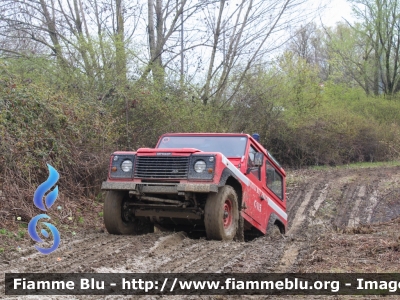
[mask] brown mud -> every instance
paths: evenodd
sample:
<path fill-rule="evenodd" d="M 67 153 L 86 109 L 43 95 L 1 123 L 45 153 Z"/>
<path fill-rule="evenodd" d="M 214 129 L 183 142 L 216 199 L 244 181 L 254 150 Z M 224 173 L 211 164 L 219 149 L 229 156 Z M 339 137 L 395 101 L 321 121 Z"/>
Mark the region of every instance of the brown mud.
<path fill-rule="evenodd" d="M 168 233 L 162 232 L 138 236 L 119 236 L 96 232 L 87 233 L 79 232 L 74 236 L 63 237 L 59 249 L 50 255 L 40 255 L 33 246 L 33 242 L 27 241 L 21 251 L 9 252 L 0 255 L 0 266 L 2 273 L 0 280 L 0 299 L 4 292 L 4 273 L 13 272 L 57 272 L 70 273 L 88 272 L 105 273 L 109 272 L 132 273 L 139 272 L 204 273 L 222 272 L 233 273 L 310 272 L 400 272 L 400 166 L 395 167 L 383 167 L 346 169 L 304 170 L 289 171 L 287 177 L 288 217 L 289 229 L 285 235 L 258 238 L 249 242 L 224 242 L 190 238 L 183 232 Z M 82 296 L 78 299 L 95 299 L 100 297 Z M 143 298 L 156 299 L 163 297 L 151 296 Z M 200 299 L 213 299 L 209 295 Z M 53 296 L 46 299 L 61 299 Z M 225 299 L 229 297 L 219 296 L 218 299 Z M 181 299 L 177 295 L 171 299 Z M 256 297 L 237 297 L 241 298 L 258 298 Z"/>

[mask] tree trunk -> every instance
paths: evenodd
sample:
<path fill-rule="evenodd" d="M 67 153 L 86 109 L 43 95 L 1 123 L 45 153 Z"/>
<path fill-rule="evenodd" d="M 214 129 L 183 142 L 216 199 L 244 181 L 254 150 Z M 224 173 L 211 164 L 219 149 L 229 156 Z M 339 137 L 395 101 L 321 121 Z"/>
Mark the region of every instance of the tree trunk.
<path fill-rule="evenodd" d="M 126 75 L 127 71 L 126 64 L 127 62 L 125 49 L 124 30 L 124 23 L 122 5 L 122 0 L 116 0 L 116 18 L 117 24 L 115 36 L 116 66 L 116 73 L 120 84 L 125 84 L 127 79 Z"/>
<path fill-rule="evenodd" d="M 210 88 L 212 76 L 214 65 L 217 47 L 219 42 L 219 39 L 221 31 L 221 25 L 222 15 L 225 5 L 225 0 L 221 0 L 220 5 L 218 17 L 215 31 L 213 36 L 214 36 L 212 49 L 210 61 L 207 74 L 206 82 L 204 86 L 204 90 L 202 96 L 203 104 L 206 105 L 208 101 L 210 92 Z"/>

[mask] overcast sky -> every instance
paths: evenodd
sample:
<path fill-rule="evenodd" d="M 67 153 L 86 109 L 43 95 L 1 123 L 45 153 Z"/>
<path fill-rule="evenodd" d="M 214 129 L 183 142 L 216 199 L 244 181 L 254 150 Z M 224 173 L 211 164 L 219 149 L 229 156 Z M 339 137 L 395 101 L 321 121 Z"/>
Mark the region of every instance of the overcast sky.
<path fill-rule="evenodd" d="M 321 20 L 325 26 L 331 26 L 335 25 L 338 21 L 343 21 L 343 17 L 353 23 L 354 19 L 351 14 L 351 7 L 349 3 L 345 0 L 310 0 L 310 4 L 318 6 L 320 3 L 328 5 L 321 15 Z M 319 19 L 315 21 L 319 24 Z"/>

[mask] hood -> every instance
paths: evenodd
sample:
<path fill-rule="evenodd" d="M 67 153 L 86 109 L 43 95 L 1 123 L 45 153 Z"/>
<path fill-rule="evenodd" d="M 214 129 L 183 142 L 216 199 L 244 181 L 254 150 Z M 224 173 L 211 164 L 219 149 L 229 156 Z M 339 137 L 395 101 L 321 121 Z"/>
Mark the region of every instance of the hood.
<path fill-rule="evenodd" d="M 170 148 L 164 149 L 166 148 L 161 149 L 155 148 L 141 148 L 137 150 L 137 154 L 151 154 L 155 155 L 166 156 L 171 155 L 175 153 L 184 154 L 190 154 L 195 153 L 202 152 L 201 150 L 193 148 Z"/>

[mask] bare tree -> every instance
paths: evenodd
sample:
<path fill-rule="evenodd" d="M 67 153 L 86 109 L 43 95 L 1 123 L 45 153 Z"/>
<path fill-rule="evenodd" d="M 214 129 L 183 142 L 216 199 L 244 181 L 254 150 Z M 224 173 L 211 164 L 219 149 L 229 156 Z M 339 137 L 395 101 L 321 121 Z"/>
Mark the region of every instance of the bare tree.
<path fill-rule="evenodd" d="M 272 1 L 251 0 L 238 2 L 235 7 L 229 7 L 229 3 L 222 0 L 212 4 L 217 8 L 218 14 L 209 13 L 210 7 L 206 12 L 206 19 L 212 38 L 208 46 L 211 50 L 205 83 L 200 93 L 204 104 L 208 104 L 208 99 L 213 98 L 213 103 L 223 105 L 231 103 L 235 95 L 247 73 L 254 65 L 265 63 L 264 57 L 281 46 L 286 40 L 283 33 L 290 25 L 295 25 L 306 16 L 300 14 L 301 4 L 305 3 L 300 0 Z"/>
<path fill-rule="evenodd" d="M 42 54 L 47 53 L 57 58 L 57 61 L 67 69 L 76 68 L 83 71 L 91 81 L 99 82 L 106 78 L 123 83 L 126 79 L 127 73 L 127 64 L 126 49 L 131 40 L 133 33 L 137 28 L 143 4 L 129 2 L 128 6 L 123 0 L 108 0 L 104 1 L 94 0 L 74 0 L 70 1 L 54 0 L 35 0 L 31 1 L 15 0 L 4 0 L 0 7 L 0 38 L 3 52 L 13 53 L 17 55 L 23 55 L 27 49 L 40 49 Z M 106 46 L 106 42 L 114 45 L 114 50 L 110 53 L 110 47 Z M 128 31 L 124 30 L 126 21 L 131 25 Z M 113 70 L 111 75 L 106 74 L 109 70 Z M 24 43 L 14 43 L 23 39 Z"/>
<path fill-rule="evenodd" d="M 337 83 L 342 83 L 351 86 L 358 85 L 363 88 L 366 93 L 370 95 L 371 89 L 374 85 L 375 72 L 376 68 L 373 61 L 374 51 L 373 46 L 366 42 L 364 36 L 356 30 L 354 30 L 347 24 L 339 24 L 334 28 L 325 30 L 327 37 L 327 46 L 329 54 L 329 61 L 331 72 L 331 78 Z M 360 24 L 356 24 L 352 27 L 359 28 Z"/>
<path fill-rule="evenodd" d="M 325 44 L 326 37 L 323 31 L 318 28 L 315 23 L 307 23 L 296 30 L 292 38 L 289 42 L 287 47 L 288 51 L 292 52 L 295 56 L 304 60 L 309 64 L 316 66 L 319 70 L 321 80 L 327 80 L 329 76 L 329 54 L 326 43 Z"/>
<path fill-rule="evenodd" d="M 12 40 L 30 40 L 32 45 L 41 45 L 41 50 L 50 54 L 69 69 L 74 68 L 85 73 L 91 81 L 106 90 L 111 86 L 135 78 L 139 84 L 151 74 L 156 86 L 163 88 L 166 84 L 165 79 L 171 80 L 177 74 L 182 88 L 184 79 L 194 87 L 205 105 L 211 101 L 215 105 L 231 104 L 246 74 L 256 65 L 265 64 L 272 53 L 287 41 L 286 32 L 290 26 L 295 26 L 306 17 L 301 8 L 306 0 L 238 0 L 234 1 L 220 0 L 154 0 L 130 2 L 121 0 L 73 0 L 69 1 L 55 0 L 4 0 L 0 6 L 0 38 L 4 50 L 22 54 L 27 48 L 10 47 Z M 15 33 L 12 37 L 9 32 Z"/>
<path fill-rule="evenodd" d="M 342 57 L 347 71 L 354 74 L 353 78 L 357 81 L 367 94 L 371 92 L 376 95 L 383 93 L 389 95 L 393 94 L 400 90 L 400 83 L 399 85 L 400 73 L 399 67 L 400 61 L 400 9 L 398 0 L 384 0 L 380 1 L 360 0 L 352 0 L 353 10 L 360 22 L 353 25 L 348 23 L 348 25 L 354 33 L 353 36 L 357 36 L 359 43 L 354 44 L 353 52 L 358 52 L 361 56 L 352 58 L 351 52 L 345 50 L 343 46 L 337 43 L 333 50 Z M 333 40 L 338 40 L 339 36 L 331 36 Z M 363 49 L 362 53 L 357 49 Z M 354 70 L 359 70 L 355 74 Z"/>
<path fill-rule="evenodd" d="M 183 38 L 181 31 L 181 27 L 189 21 L 193 16 L 204 4 L 186 0 L 176 1 L 148 0 L 148 11 L 147 26 L 149 50 L 150 55 L 141 79 L 146 78 L 151 71 L 155 81 L 159 87 L 163 87 L 166 74 L 165 71 L 176 58 L 183 56 L 183 52 L 196 47 L 196 45 L 191 45 L 185 48 Z M 188 25 L 186 29 L 188 32 L 193 25 Z"/>

